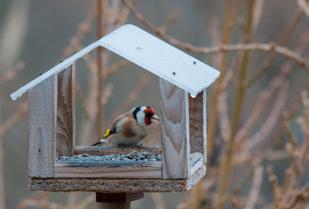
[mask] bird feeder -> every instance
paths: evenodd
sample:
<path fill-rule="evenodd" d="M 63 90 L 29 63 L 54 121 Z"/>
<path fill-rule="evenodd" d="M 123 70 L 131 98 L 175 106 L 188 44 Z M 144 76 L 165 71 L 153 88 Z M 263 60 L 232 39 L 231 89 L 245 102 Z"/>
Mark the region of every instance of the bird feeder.
<path fill-rule="evenodd" d="M 183 191 L 191 189 L 206 173 L 206 89 L 219 75 L 218 71 L 139 28 L 132 25 L 124 25 L 95 42 L 86 47 L 36 78 L 12 94 L 13 101 L 28 91 L 29 105 L 29 133 L 28 156 L 28 173 L 30 180 L 30 190 L 59 191 L 83 191 L 109 193 L 147 192 L 160 192 Z M 103 147 L 82 147 L 75 146 L 75 120 L 74 87 L 75 62 L 98 47 L 102 47 L 115 53 L 159 77 L 158 87 L 161 95 L 161 142 L 162 146 L 160 150 L 151 150 L 161 154 L 161 161 L 140 161 L 135 163 L 99 164 L 87 165 L 83 163 L 71 165 L 61 163 L 60 156 L 72 156 L 81 153 L 81 149 L 88 154 L 113 152 Z"/>

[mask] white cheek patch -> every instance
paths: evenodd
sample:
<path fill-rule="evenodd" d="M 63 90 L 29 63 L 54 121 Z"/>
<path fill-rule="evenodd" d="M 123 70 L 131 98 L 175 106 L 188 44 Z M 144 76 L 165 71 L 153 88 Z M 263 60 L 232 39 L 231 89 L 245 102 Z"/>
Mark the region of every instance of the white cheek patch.
<path fill-rule="evenodd" d="M 143 107 L 142 107 L 140 111 L 136 114 L 136 119 L 139 124 L 144 125 L 145 125 L 145 124 L 144 120 L 145 116 L 144 110 L 147 108 Z"/>

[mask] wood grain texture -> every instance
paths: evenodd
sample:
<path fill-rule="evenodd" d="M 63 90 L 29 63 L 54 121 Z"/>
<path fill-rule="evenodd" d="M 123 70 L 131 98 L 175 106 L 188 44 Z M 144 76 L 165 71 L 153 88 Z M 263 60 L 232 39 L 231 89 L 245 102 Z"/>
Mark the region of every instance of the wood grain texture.
<path fill-rule="evenodd" d="M 58 111 L 57 112 L 56 147 L 56 157 L 64 155 L 69 155 L 69 156 L 73 154 L 74 141 L 75 137 L 75 102 L 74 104 L 75 98 L 74 88 L 75 72 L 75 63 L 66 70 L 58 74 L 58 103 L 57 107 Z"/>
<path fill-rule="evenodd" d="M 196 172 L 187 179 L 148 179 L 144 178 L 134 179 L 115 179 L 93 178 L 30 178 L 29 187 L 30 190 L 36 190 L 57 192 L 61 192 L 80 191 L 113 193 L 118 192 L 162 192 L 187 191 L 191 189 L 205 174 L 205 165 L 202 165 Z"/>
<path fill-rule="evenodd" d="M 202 93 L 198 94 L 196 98 L 189 97 L 189 107 L 190 129 L 190 143 L 191 153 L 195 152 L 199 152 L 203 154 L 204 155 L 204 159 L 206 159 L 206 135 L 207 137 L 206 130 L 206 91 L 205 89 Z"/>
<path fill-rule="evenodd" d="M 112 146 L 76 146 L 74 150 L 74 154 L 78 155 L 81 154 L 98 155 L 102 155 L 121 154 L 127 154 L 132 152 L 137 151 L 137 148 L 127 148 L 123 149 L 118 147 Z M 157 146 L 144 146 L 139 150 L 142 152 L 147 152 L 153 154 L 160 154 L 161 152 L 161 147 Z"/>
<path fill-rule="evenodd" d="M 54 176 L 57 177 L 84 178 L 82 177 L 100 178 L 98 177 L 105 178 L 161 178 L 161 162 L 148 162 L 147 164 L 141 165 L 134 165 L 112 166 L 88 167 L 71 167 L 66 165 L 58 164 L 55 165 L 55 171 Z"/>
<path fill-rule="evenodd" d="M 31 177 L 52 177 L 54 169 L 54 147 L 56 128 L 57 97 L 57 83 L 56 76 L 52 76 L 35 87 L 29 91 L 29 133 L 28 156 L 28 175 Z"/>
<path fill-rule="evenodd" d="M 162 172 L 163 178 L 170 179 L 175 179 L 188 178 L 189 174 L 190 164 L 189 153 L 190 155 L 189 130 L 189 119 L 188 98 L 188 94 L 183 90 L 177 87 L 162 79 L 159 80 L 161 99 L 161 122 L 162 138 L 161 136 L 162 144 Z"/>

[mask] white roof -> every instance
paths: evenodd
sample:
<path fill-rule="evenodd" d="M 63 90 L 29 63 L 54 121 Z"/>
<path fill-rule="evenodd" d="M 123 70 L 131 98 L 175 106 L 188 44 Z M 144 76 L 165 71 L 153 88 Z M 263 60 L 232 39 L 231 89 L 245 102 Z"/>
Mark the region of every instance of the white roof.
<path fill-rule="evenodd" d="M 27 91 L 52 75 L 61 72 L 72 64 L 77 60 L 96 48 L 100 46 L 105 48 L 115 53 L 160 77 L 181 88 L 191 94 L 193 97 L 209 86 L 219 75 L 218 71 L 193 57 L 185 53 L 145 31 L 133 25 L 124 25 L 110 33 L 99 40 L 91 44 L 39 76 L 16 91 L 10 95 L 13 100 L 15 100 Z"/>

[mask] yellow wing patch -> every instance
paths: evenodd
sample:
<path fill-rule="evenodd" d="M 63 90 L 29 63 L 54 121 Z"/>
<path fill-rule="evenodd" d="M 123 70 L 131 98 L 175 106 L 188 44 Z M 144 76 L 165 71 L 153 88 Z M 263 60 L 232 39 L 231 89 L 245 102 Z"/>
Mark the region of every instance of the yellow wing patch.
<path fill-rule="evenodd" d="M 103 138 L 107 138 L 110 134 L 110 129 L 107 129 L 105 132 L 104 136 L 103 137 Z"/>

